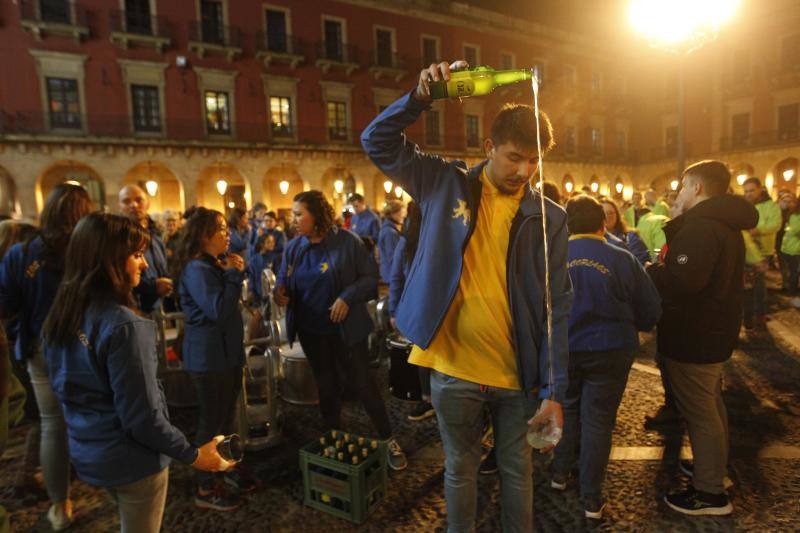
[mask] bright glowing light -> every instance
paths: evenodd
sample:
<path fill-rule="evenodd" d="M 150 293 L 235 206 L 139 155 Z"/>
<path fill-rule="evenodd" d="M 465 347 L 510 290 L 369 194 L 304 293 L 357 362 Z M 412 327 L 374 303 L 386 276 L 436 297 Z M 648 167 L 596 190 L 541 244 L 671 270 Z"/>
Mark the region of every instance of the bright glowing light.
<path fill-rule="evenodd" d="M 243 195 L 246 202 L 249 203 L 251 199 L 251 196 L 250 191 L 245 191 Z"/>
<path fill-rule="evenodd" d="M 625 186 L 623 190 L 623 199 L 625 200 L 629 200 L 632 198 L 633 194 L 633 187 L 631 186 Z"/>
<path fill-rule="evenodd" d="M 673 179 L 670 183 L 670 189 L 674 191 L 677 190 L 679 183 L 677 179 Z"/>
<path fill-rule="evenodd" d="M 771 191 L 774 185 L 774 177 L 770 174 L 766 176 L 765 183 L 766 188 Z"/>
<path fill-rule="evenodd" d="M 785 170 L 782 174 L 784 180 L 787 181 L 791 181 L 795 174 L 795 171 L 792 169 L 788 169 L 790 170 Z"/>
<path fill-rule="evenodd" d="M 610 188 L 608 184 L 602 184 L 600 188 L 600 192 L 601 196 L 608 196 L 610 192 Z"/>
<path fill-rule="evenodd" d="M 158 189 L 158 184 L 155 180 L 150 180 L 145 183 L 145 187 L 147 191 L 147 192 L 151 197 L 155 197 L 157 193 Z"/>
<path fill-rule="evenodd" d="M 81 186 L 81 183 L 75 180 L 71 180 L 73 179 L 65 181 L 66 185 L 67 184 L 78 186 Z"/>
<path fill-rule="evenodd" d="M 620 180 L 616 181 L 616 182 L 614 187 L 617 194 L 622 194 L 625 187 L 624 188 L 624 183 Z"/>
<path fill-rule="evenodd" d="M 227 189 L 228 185 L 228 183 L 224 180 L 218 180 L 216 183 L 216 187 L 218 192 L 220 195 L 224 195 Z"/>
<path fill-rule="evenodd" d="M 282 194 L 285 195 L 287 194 L 289 187 L 289 182 L 285 180 L 282 180 L 279 184 L 279 188 Z"/>
<path fill-rule="evenodd" d="M 398 199 L 402 198 L 403 193 L 403 189 L 399 186 L 396 186 L 394 190 L 395 195 Z"/>
<path fill-rule="evenodd" d="M 337 194 L 341 194 L 342 193 L 344 184 L 342 180 L 336 180 L 334 183 L 334 189 Z"/>
<path fill-rule="evenodd" d="M 571 193 L 573 191 L 574 187 L 574 183 L 570 180 L 564 183 L 564 188 L 567 193 Z"/>
<path fill-rule="evenodd" d="M 590 188 L 593 193 L 597 193 L 599 188 L 599 183 L 595 181 L 590 183 Z"/>
<path fill-rule="evenodd" d="M 393 182 L 388 180 L 383 183 L 383 187 L 386 193 L 387 194 L 388 194 L 392 191 L 393 187 Z"/>
<path fill-rule="evenodd" d="M 227 204 L 228 206 L 228 208 L 233 209 L 235 207 L 235 203 L 232 201 Z"/>
<path fill-rule="evenodd" d="M 742 186 L 747 179 L 748 175 L 743 173 L 738 175 L 737 175 L 736 179 L 738 184 L 741 186 Z"/>
<path fill-rule="evenodd" d="M 633 27 L 650 40 L 665 46 L 674 46 L 684 42 L 691 46 L 691 41 L 701 41 L 711 38 L 718 32 L 719 28 L 731 19 L 738 9 L 739 0 L 673 0 L 669 1 L 659 0 L 631 0 L 628 9 L 628 18 Z"/>

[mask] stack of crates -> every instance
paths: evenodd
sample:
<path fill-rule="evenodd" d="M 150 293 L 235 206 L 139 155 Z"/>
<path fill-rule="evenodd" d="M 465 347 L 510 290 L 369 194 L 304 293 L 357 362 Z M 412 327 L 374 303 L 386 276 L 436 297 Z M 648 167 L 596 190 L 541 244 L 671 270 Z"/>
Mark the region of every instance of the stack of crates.
<path fill-rule="evenodd" d="M 387 455 L 386 442 L 376 441 L 340 431 L 331 431 L 300 449 L 300 463 L 304 484 L 304 504 L 358 524 L 363 523 L 366 519 L 377 507 L 386 494 L 387 480 Z M 361 438 L 366 445 L 357 446 L 359 460 L 354 465 L 348 453 L 345 462 L 335 457 L 325 456 L 325 449 L 335 447 L 335 443 L 343 443 L 345 451 L 349 443 L 357 443 Z M 368 449 L 368 455 L 363 458 L 362 449 Z"/>

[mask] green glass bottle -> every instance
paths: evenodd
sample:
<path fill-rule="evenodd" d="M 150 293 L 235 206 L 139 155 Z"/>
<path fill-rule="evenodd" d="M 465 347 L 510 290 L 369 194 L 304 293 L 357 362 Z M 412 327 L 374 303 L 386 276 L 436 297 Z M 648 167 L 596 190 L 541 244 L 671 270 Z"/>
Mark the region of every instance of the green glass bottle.
<path fill-rule="evenodd" d="M 429 82 L 431 99 L 460 98 L 474 96 L 480 96 L 490 94 L 496 87 L 528 80 L 533 77 L 533 71 L 524 69 L 497 71 L 489 67 L 479 67 L 472 69 L 452 72 L 450 80 L 446 82 L 442 81 Z"/>

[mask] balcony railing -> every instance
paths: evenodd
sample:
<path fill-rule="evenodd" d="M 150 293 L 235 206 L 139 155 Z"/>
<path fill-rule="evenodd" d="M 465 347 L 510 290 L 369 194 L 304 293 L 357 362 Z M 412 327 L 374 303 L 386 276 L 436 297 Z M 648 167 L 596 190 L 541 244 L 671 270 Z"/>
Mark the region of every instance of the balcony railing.
<path fill-rule="evenodd" d="M 755 133 L 745 137 L 724 137 L 720 139 L 720 150 L 722 151 L 773 146 L 787 144 L 800 144 L 800 128 L 792 128 L 794 129 L 776 130 Z"/>
<path fill-rule="evenodd" d="M 241 48 L 241 31 L 239 27 L 227 26 L 207 21 L 193 21 L 189 23 L 189 40 L 196 42 L 224 47 Z"/>
<path fill-rule="evenodd" d="M 265 31 L 259 31 L 256 35 L 256 50 L 259 52 L 269 52 L 277 54 L 296 55 L 305 56 L 308 50 L 308 43 L 300 38 L 293 36 L 287 36 L 283 39 L 270 38 Z"/>
<path fill-rule="evenodd" d="M 359 63 L 359 51 L 354 45 L 341 42 L 327 40 L 317 42 L 316 47 L 316 55 L 317 59 L 327 61 L 339 63 Z"/>
<path fill-rule="evenodd" d="M 74 0 L 22 0 L 20 4 L 21 26 L 32 33 L 40 40 L 44 33 L 72 37 L 77 41 L 89 35 L 89 30 L 86 10 L 83 6 L 76 4 Z"/>
<path fill-rule="evenodd" d="M 144 36 L 165 38 L 166 39 L 171 39 L 171 26 L 165 17 L 161 16 L 153 16 L 140 14 L 135 12 L 114 9 L 109 12 L 110 27 L 112 32 L 117 32 L 133 34 Z"/>

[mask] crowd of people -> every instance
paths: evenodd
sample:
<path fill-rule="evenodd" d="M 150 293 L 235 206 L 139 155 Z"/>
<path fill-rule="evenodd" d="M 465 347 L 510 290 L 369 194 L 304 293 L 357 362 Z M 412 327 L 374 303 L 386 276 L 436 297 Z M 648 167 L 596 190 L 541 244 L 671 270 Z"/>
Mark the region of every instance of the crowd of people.
<path fill-rule="evenodd" d="M 364 131 L 361 142 L 370 160 L 414 199 L 408 205 L 389 199 L 379 215 L 357 193 L 348 197 L 348 216 L 338 216 L 322 191 L 310 190 L 294 196 L 290 224 L 259 203 L 250 212 L 234 207 L 227 215 L 201 206 L 151 219 L 147 193 L 134 184 L 119 191 L 119 215 L 97 213 L 82 186 L 59 184 L 47 197 L 38 227 L 10 220 L 0 223 L 0 313 L 6 338 L 0 390 L 9 400 L 7 422 L 32 419 L 16 484 L 20 491 L 35 485 L 34 472 L 40 463 L 50 503 L 48 518 L 55 531 L 71 524 L 70 465 L 84 482 L 107 489 L 118 505 L 122 531 L 159 531 L 165 504 L 171 459 L 196 468 L 195 505 L 218 511 L 235 510 L 260 483 L 248 470 L 218 455 L 217 443 L 233 429 L 245 360 L 241 294 L 247 278 L 255 307 L 271 300 L 285 308 L 289 343 L 299 342 L 316 379 L 321 417 L 326 428 L 342 429 L 342 392 L 346 384 L 364 407 L 379 437 L 386 442 L 388 467 L 402 471 L 408 464 L 369 366 L 368 338 L 375 328 L 366 303 L 387 294 L 390 328 L 414 346 L 407 360 L 418 367 L 422 398 L 408 416 L 414 422 L 436 415 L 445 454 L 445 492 L 449 531 L 471 531 L 475 523 L 478 473 L 497 472 L 501 479 L 502 524 L 506 531 L 533 530 L 531 431 L 563 429 L 563 437 L 541 451 L 555 450 L 549 487 L 562 491 L 577 477 L 586 518 L 601 519 L 605 506 L 603 486 L 617 412 L 639 344 L 639 332 L 657 328 L 657 358 L 665 390 L 665 402 L 646 427 L 686 423 L 695 462 L 682 464 L 693 480 L 686 490 L 664 496 L 668 507 L 688 515 L 732 513 L 727 487 L 728 423 L 720 388 L 725 361 L 731 356 L 741 325 L 755 333 L 765 328 L 767 309 L 765 272 L 779 267 L 785 292 L 797 296 L 800 267 L 800 208 L 793 192 L 780 190 L 776 204 L 756 176 L 744 182 L 744 196 L 731 194 L 731 173 L 722 161 L 700 161 L 685 170 L 678 189 L 661 197 L 652 190 L 637 192 L 626 202 L 584 189 L 564 198 L 554 183 L 532 188 L 542 152 L 553 147 L 553 129 L 544 113 L 539 131 L 532 107 L 506 104 L 497 114 L 484 145 L 486 160 L 474 167 L 423 152 L 403 134 L 430 106 L 429 84 L 466 65 L 460 62 L 423 69 L 417 87 L 384 110 Z M 197 429 L 190 439 L 171 423 L 157 377 L 156 328 L 149 315 L 158 310 L 180 310 L 185 317 L 180 355 L 198 398 Z M 261 272 L 268 267 L 278 276 L 273 295 L 262 293 Z M 493 435 L 491 454 L 484 447 L 487 430 Z"/>

